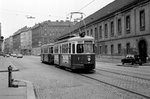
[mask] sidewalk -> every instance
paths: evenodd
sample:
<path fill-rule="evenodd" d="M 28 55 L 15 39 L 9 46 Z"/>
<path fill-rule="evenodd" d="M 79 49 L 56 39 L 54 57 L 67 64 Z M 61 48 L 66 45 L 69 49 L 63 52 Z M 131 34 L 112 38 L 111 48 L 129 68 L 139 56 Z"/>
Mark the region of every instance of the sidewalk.
<path fill-rule="evenodd" d="M 31 82 L 22 80 L 17 80 L 17 78 L 12 78 L 14 79 L 14 83 L 12 83 L 19 86 L 17 87 L 8 87 L 8 67 L 10 64 L 13 68 L 13 72 L 15 71 L 16 72 L 20 70 L 18 69 L 10 62 L 9 61 L 7 57 L 4 57 L 0 56 L 0 99 L 35 99 L 35 96 L 33 86 Z M 13 74 L 12 72 L 12 77 L 13 75 Z"/>

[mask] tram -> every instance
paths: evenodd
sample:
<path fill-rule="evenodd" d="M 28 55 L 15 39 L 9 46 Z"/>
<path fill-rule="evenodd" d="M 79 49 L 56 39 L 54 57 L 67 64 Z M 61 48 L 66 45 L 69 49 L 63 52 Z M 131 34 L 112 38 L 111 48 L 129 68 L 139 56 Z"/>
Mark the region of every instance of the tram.
<path fill-rule="evenodd" d="M 69 36 L 59 39 L 54 43 L 46 44 L 41 46 L 41 61 L 44 63 L 54 64 L 60 67 L 63 67 L 68 68 L 72 70 L 76 70 L 80 69 L 85 70 L 91 70 L 95 69 L 95 62 L 94 43 L 94 38 L 90 36 L 83 36 L 85 37 L 77 36 Z"/>
<path fill-rule="evenodd" d="M 46 44 L 41 46 L 41 60 L 44 64 L 45 63 L 53 64 L 54 62 L 53 48 L 53 45 L 55 44 L 51 43 L 50 44 Z"/>
<path fill-rule="evenodd" d="M 53 46 L 54 54 L 53 52 L 54 58 L 54 64 L 59 65 L 57 66 L 69 68 L 73 70 L 82 69 L 86 70 L 90 70 L 95 69 L 95 60 L 94 45 L 95 47 L 94 42 L 94 38 L 90 36 L 67 36 L 69 37 L 62 38 L 54 43 L 54 48 Z"/>

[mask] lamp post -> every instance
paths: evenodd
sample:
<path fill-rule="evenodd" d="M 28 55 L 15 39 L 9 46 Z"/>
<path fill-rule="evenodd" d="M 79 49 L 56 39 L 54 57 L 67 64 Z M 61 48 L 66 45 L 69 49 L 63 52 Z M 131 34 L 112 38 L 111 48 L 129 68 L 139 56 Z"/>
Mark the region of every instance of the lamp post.
<path fill-rule="evenodd" d="M 40 40 L 38 43 L 39 48 L 40 46 L 41 48 L 42 43 Z"/>
<path fill-rule="evenodd" d="M 41 55 L 41 48 L 40 47 L 42 46 L 42 42 L 40 40 L 38 43 L 39 49 L 40 50 L 36 53 L 40 53 L 37 55 Z"/>
<path fill-rule="evenodd" d="M 4 37 L 2 35 L 0 38 L 0 53 L 2 53 L 2 45 Z"/>

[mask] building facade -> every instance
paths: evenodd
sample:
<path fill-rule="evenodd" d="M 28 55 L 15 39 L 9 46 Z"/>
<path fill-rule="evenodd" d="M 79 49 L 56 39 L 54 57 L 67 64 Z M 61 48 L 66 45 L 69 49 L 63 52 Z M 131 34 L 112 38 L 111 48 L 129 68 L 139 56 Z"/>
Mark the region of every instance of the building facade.
<path fill-rule="evenodd" d="M 9 37 L 4 40 L 4 52 L 5 54 L 9 54 L 13 53 L 13 43 L 12 36 Z"/>
<path fill-rule="evenodd" d="M 112 10 L 112 14 L 110 11 L 110 15 L 106 15 L 105 18 L 103 18 L 96 22 L 99 22 L 95 24 L 94 23 L 92 27 L 88 27 L 93 29 L 95 36 L 97 52 L 100 56 L 110 57 L 114 57 L 118 58 L 124 56 L 128 54 L 137 54 L 141 56 L 143 61 L 146 62 L 146 58 L 150 53 L 150 39 L 149 41 L 150 35 L 150 17 L 149 19 L 150 11 L 150 1 L 148 0 L 126 0 L 126 2 L 121 4 L 120 5 L 120 9 L 115 10 L 113 10 L 117 12 L 113 12 Z M 111 6 L 119 4 L 121 0 L 116 0 L 111 4 L 107 6 L 106 6 L 109 10 L 109 6 L 111 9 Z M 104 10 L 101 11 L 105 11 L 105 7 Z"/>
<path fill-rule="evenodd" d="M 32 43 L 32 33 L 31 28 L 28 28 L 20 33 L 21 47 L 21 54 L 26 55 L 31 55 Z"/>
<path fill-rule="evenodd" d="M 28 29 L 26 25 L 25 27 L 24 27 L 20 29 L 12 35 L 13 41 L 13 52 L 14 54 L 18 54 L 21 53 L 21 33 L 27 30 Z"/>
<path fill-rule="evenodd" d="M 1 36 L 1 22 L 0 24 L 0 55 L 2 52 L 2 46 L 3 40 L 3 36 Z"/>
<path fill-rule="evenodd" d="M 20 47 L 21 48 L 20 35 L 20 33 L 16 33 L 18 34 L 13 35 L 13 53 L 15 54 L 19 54 L 21 51 Z"/>
<path fill-rule="evenodd" d="M 63 31 L 67 28 L 70 27 L 71 23 L 72 22 L 66 21 L 44 21 L 44 22 L 37 24 L 36 25 L 32 27 L 32 54 L 35 55 L 40 55 L 41 51 L 40 50 L 40 46 L 44 44 L 51 43 L 53 43 L 55 38 L 61 35 L 62 35 Z"/>
<path fill-rule="evenodd" d="M 4 41 L 4 53 L 8 54 L 9 52 L 9 38 L 6 38 Z"/>

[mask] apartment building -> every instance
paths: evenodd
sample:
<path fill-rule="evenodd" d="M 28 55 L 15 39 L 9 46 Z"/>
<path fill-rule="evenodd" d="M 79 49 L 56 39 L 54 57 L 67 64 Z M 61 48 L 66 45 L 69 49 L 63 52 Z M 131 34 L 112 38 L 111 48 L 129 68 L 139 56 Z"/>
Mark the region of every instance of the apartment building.
<path fill-rule="evenodd" d="M 31 28 L 26 28 L 26 30 L 22 31 L 20 35 L 21 45 L 21 53 L 24 55 L 31 55 L 32 45 L 32 33 Z"/>
<path fill-rule="evenodd" d="M 2 53 L 2 46 L 3 40 L 3 36 L 1 36 L 1 22 L 0 24 L 0 53 Z"/>
<path fill-rule="evenodd" d="M 4 52 L 8 54 L 14 53 L 13 52 L 13 39 L 11 35 L 10 37 L 6 38 L 4 42 Z"/>
<path fill-rule="evenodd" d="M 22 45 L 21 40 L 21 33 L 27 30 L 29 28 L 26 26 L 22 28 L 15 32 L 12 36 L 13 40 L 12 39 L 13 43 L 13 53 L 17 54 L 21 53 L 21 43 Z"/>
<path fill-rule="evenodd" d="M 38 24 L 35 24 L 35 26 L 33 26 L 31 30 L 32 30 L 32 54 L 35 55 L 40 55 L 41 52 L 40 47 L 41 45 L 49 43 L 53 43 L 55 38 L 57 38 L 57 37 L 62 35 L 64 30 L 69 27 L 70 27 L 71 23 L 72 22 L 66 21 L 52 21 L 48 20 Z"/>

